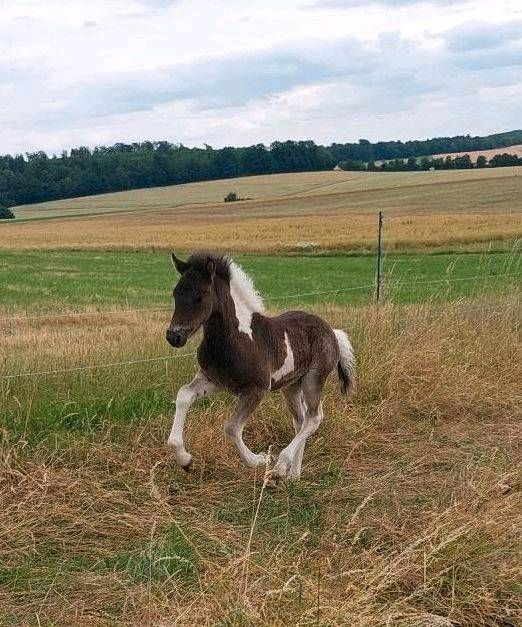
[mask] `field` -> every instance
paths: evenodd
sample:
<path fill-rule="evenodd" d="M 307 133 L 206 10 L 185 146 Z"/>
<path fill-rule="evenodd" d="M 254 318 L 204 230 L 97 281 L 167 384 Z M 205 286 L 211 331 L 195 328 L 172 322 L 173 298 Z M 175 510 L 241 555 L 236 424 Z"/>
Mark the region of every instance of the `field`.
<path fill-rule="evenodd" d="M 18 217 L 29 221 L 0 225 L 0 248 L 50 248 L 110 250 L 170 249 L 185 250 L 203 247 L 239 252 L 289 253 L 293 252 L 334 253 L 374 251 L 376 239 L 376 211 L 384 210 L 386 218 L 386 243 L 388 250 L 405 251 L 430 249 L 439 251 L 482 250 L 488 245 L 501 250 L 510 250 L 522 232 L 522 173 L 516 168 L 500 168 L 494 170 L 476 171 L 393 173 L 360 173 L 326 172 L 253 177 L 129 192 L 42 204 L 14 209 Z M 230 189 L 253 200 L 225 204 L 222 199 Z"/>
<path fill-rule="evenodd" d="M 522 178 L 512 169 L 497 171 L 382 175 L 375 178 L 336 172 L 260 177 L 109 195 L 21 208 L 16 213 L 28 221 L 0 226 L 0 625 L 199 625 L 237 627 L 256 625 L 333 625 L 420 627 L 516 627 L 521 618 L 520 413 L 520 253 Z M 334 377 L 327 383 L 324 423 L 306 448 L 303 479 L 274 491 L 263 488 L 263 473 L 245 470 L 221 430 L 235 403 L 225 393 L 199 403 L 188 416 L 187 443 L 197 465 L 190 476 L 177 469 L 165 442 L 171 422 L 173 394 L 195 373 L 194 342 L 178 353 L 168 347 L 163 337 L 172 306 L 171 291 L 175 277 L 166 250 L 187 251 L 202 245 L 230 251 L 254 278 L 271 312 L 300 307 L 315 311 L 352 336 L 358 359 L 358 387 L 352 399 L 341 398 Z M 291 438 L 292 426 L 280 395 L 269 396 L 247 428 L 246 439 L 254 449 L 277 453 Z M 374 304 L 376 210 L 385 209 L 384 301 L 377 309 Z M 221 198 L 231 189 L 254 200 L 224 205 Z"/>
<path fill-rule="evenodd" d="M 485 156 L 488 160 L 498 154 L 502 154 L 506 153 L 512 155 L 522 156 L 522 145 L 507 146 L 509 147 L 490 149 L 491 150 L 461 152 L 453 153 L 445 153 L 434 155 L 432 156 L 437 157 L 443 157 L 450 156 L 453 158 L 464 155 L 468 154 L 473 162 L 476 162 L 477 158 L 481 155 Z"/>

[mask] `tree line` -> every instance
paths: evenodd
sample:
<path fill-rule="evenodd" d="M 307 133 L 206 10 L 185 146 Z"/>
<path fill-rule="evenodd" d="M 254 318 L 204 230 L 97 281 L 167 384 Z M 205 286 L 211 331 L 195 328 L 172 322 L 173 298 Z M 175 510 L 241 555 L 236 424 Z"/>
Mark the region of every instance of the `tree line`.
<path fill-rule="evenodd" d="M 330 170 L 340 162 L 356 162 L 364 164 L 364 168 L 378 160 L 402 160 L 431 154 L 491 149 L 522 143 L 522 130 L 482 137 L 460 136 L 407 142 L 395 141 L 372 143 L 364 139 L 354 143 L 319 145 L 312 141 L 277 141 L 267 146 L 261 144 L 245 147 L 229 147 L 215 149 L 208 145 L 203 148 L 192 148 L 164 141 L 147 141 L 129 144 L 119 143 L 112 146 L 81 147 L 50 156 L 41 151 L 31 153 L 0 156 L 0 206 L 8 207 L 59 199 L 134 189 L 260 174 Z"/>

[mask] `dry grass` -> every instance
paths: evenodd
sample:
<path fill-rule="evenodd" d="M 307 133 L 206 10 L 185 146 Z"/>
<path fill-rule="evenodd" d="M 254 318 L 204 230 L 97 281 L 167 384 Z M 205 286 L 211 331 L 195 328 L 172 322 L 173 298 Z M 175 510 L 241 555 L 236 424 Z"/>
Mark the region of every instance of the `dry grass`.
<path fill-rule="evenodd" d="M 189 250 L 208 247 L 223 251 L 275 253 L 297 251 L 367 251 L 375 249 L 376 235 L 376 219 L 374 215 L 325 214 L 275 218 L 232 218 L 200 211 L 193 217 L 163 211 L 151 214 L 143 213 L 71 220 L 22 224 L 9 229 L 8 238 L 0 242 L 0 246 L 7 249 L 40 248 L 56 248 L 108 250 L 165 249 Z M 484 242 L 493 242 L 496 247 L 511 248 L 518 237 L 522 236 L 522 214 L 490 213 L 464 214 L 458 213 L 391 217 L 386 220 L 385 230 L 386 248 L 390 251 L 438 249 L 484 248 Z"/>
<path fill-rule="evenodd" d="M 475 302 L 440 306 L 384 307 L 377 317 L 372 309 L 322 308 L 321 313 L 353 335 L 359 356 L 359 388 L 352 401 L 341 400 L 334 380 L 329 384 L 325 400 L 326 420 L 306 451 L 303 482 L 260 495 L 261 478 L 244 469 L 223 439 L 222 424 L 231 411 L 231 400 L 220 397 L 197 408 L 189 420 L 188 441 L 199 466 L 190 477 L 173 468 L 171 454 L 163 445 L 170 421 L 167 401 L 155 409 L 145 404 L 133 407 L 132 400 L 180 386 L 194 368 L 191 362 L 118 369 L 32 381 L 20 380 L 0 384 L 3 413 L 0 479 L 0 605 L 6 624 L 105 625 L 290 625 L 513 626 L 519 624 L 520 526 L 520 478 L 517 474 L 519 414 L 518 304 L 515 299 L 499 303 Z M 165 318 L 160 314 L 145 317 L 133 315 L 102 317 L 96 326 L 74 319 L 5 326 L 0 345 L 6 370 L 117 360 L 166 352 L 161 339 Z M 281 448 L 290 438 L 291 426 L 278 397 L 268 398 L 246 436 L 256 449 Z M 470 310 L 495 304 L 499 309 Z"/>

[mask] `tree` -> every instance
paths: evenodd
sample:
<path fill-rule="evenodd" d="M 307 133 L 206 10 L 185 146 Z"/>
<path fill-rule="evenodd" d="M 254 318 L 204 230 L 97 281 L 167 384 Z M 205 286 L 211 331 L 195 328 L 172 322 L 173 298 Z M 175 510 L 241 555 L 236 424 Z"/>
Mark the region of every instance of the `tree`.
<path fill-rule="evenodd" d="M 480 155 L 477 157 L 476 166 L 478 168 L 483 168 L 487 167 L 487 159 L 484 155 Z"/>
<path fill-rule="evenodd" d="M 0 206 L 0 219 L 14 219 L 15 217 L 14 213 L 9 208 L 2 206 Z"/>
<path fill-rule="evenodd" d="M 465 155 L 456 157 L 453 162 L 453 167 L 457 169 L 469 169 L 473 167 L 473 164 L 469 155 L 467 154 Z"/>
<path fill-rule="evenodd" d="M 337 165 L 343 170 L 350 171 L 361 171 L 366 170 L 366 166 L 363 162 L 354 160 L 346 160 L 341 162 Z"/>

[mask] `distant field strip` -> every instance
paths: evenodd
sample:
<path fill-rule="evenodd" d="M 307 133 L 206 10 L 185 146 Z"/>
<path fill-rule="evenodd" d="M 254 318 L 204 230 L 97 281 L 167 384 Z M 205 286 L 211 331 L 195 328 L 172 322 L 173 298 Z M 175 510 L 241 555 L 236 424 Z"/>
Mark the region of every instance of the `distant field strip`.
<path fill-rule="evenodd" d="M 468 151 L 449 153 L 441 153 L 432 156 L 436 158 L 450 156 L 453 158 L 460 156 L 469 155 L 472 161 L 476 162 L 478 156 L 485 156 L 488 160 L 499 154 L 506 154 L 522 156 L 522 145 L 519 144 L 511 146 L 486 150 Z"/>
<path fill-rule="evenodd" d="M 368 252 L 376 248 L 376 215 L 320 213 L 319 208 L 317 214 L 297 217 L 225 217 L 200 210 L 192 217 L 164 211 L 147 214 L 133 214 L 71 220 L 28 223 L 13 226 L 0 232 L 0 249 L 29 249 L 122 250 L 154 249 L 188 251 L 198 248 L 211 248 L 224 251 L 270 253 L 328 252 L 337 251 Z M 494 247 L 511 248 L 522 235 L 522 213 L 484 213 L 464 214 L 465 213 L 386 217 L 384 230 L 385 246 L 388 251 L 483 248 L 493 241 Z"/>
<path fill-rule="evenodd" d="M 334 171 L 265 175 L 136 190 L 29 205 L 15 208 L 18 219 L 31 219 L 164 209 L 178 211 L 193 205 L 209 205 L 208 211 L 220 210 L 227 215 L 234 214 L 251 215 L 284 200 L 281 211 L 292 209 L 291 199 L 296 198 L 307 211 L 302 198 L 317 197 L 319 206 L 355 211 L 385 209 L 392 210 L 440 210 L 440 195 L 453 202 L 452 210 L 496 209 L 501 206 L 507 210 L 521 210 L 522 173 L 519 168 L 494 168 L 496 169 L 390 173 L 344 172 Z M 235 191 L 241 197 L 253 200 L 224 205 L 223 198 L 230 191 Z M 424 207 L 425 202 L 434 193 L 438 197 Z M 413 188 L 402 199 L 400 194 L 407 188 Z M 394 195 L 389 204 L 384 204 L 389 193 Z M 440 187 L 440 191 L 434 192 L 434 187 Z M 349 199 L 342 198 L 349 193 Z"/>

